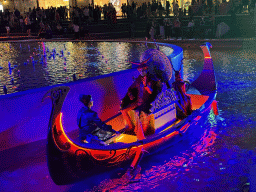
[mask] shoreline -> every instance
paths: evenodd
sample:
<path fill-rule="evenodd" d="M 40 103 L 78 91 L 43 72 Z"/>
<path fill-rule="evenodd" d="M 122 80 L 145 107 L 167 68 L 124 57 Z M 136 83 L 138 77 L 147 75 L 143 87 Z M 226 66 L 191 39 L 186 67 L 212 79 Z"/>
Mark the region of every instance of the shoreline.
<path fill-rule="evenodd" d="M 244 44 L 244 43 L 251 42 L 256 42 L 256 38 L 232 38 L 228 39 L 155 39 L 156 42 L 175 44 L 175 45 L 184 47 L 189 48 L 198 48 L 199 45 L 205 42 L 207 42 L 211 43 L 213 47 L 222 48 L 242 48 Z M 124 41 L 137 42 L 135 41 L 145 42 L 145 38 L 120 38 L 112 39 L 114 38 L 104 39 L 79 39 L 75 40 L 71 38 L 60 38 L 44 39 L 40 39 L 36 36 L 29 37 L 27 36 L 14 36 L 12 37 L 0 37 L 0 42 L 18 42 L 22 41 L 24 42 L 29 41 L 27 42 L 34 41 L 43 41 L 47 42 L 56 41 L 71 41 L 75 42 L 86 41 L 118 41 L 122 42 Z M 147 42 L 155 42 L 152 40 L 147 40 Z"/>

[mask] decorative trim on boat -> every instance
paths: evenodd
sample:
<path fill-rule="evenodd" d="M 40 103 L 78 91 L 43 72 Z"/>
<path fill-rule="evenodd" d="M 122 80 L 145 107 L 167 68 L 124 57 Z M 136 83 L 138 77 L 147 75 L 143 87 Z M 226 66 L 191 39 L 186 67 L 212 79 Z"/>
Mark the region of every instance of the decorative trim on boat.
<path fill-rule="evenodd" d="M 172 103 L 176 102 L 177 100 L 176 94 L 174 90 L 170 89 L 166 89 L 166 90 L 161 92 L 157 97 L 155 101 L 152 103 L 152 107 L 151 109 L 152 113 L 156 113 Z"/>

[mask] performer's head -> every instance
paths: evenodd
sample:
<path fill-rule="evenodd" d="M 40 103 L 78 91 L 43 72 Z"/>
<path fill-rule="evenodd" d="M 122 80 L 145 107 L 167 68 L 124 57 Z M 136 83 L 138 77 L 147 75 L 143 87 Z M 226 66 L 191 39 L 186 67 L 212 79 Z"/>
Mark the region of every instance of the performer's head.
<path fill-rule="evenodd" d="M 93 102 L 92 97 L 91 95 L 87 95 L 81 94 L 80 96 L 79 94 L 79 99 L 85 106 L 89 107 L 89 108 L 93 106 Z"/>
<path fill-rule="evenodd" d="M 147 74 L 148 70 L 148 66 L 146 64 L 142 64 L 137 68 L 141 76 L 145 76 Z"/>

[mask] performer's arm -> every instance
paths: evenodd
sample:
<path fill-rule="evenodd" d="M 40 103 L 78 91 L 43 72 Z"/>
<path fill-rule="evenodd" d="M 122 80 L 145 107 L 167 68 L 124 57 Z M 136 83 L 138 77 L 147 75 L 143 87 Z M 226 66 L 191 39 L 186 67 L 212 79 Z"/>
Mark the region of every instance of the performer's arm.
<path fill-rule="evenodd" d="M 152 94 L 153 91 L 152 84 L 150 81 L 149 82 L 147 78 L 143 81 L 142 82 L 144 87 L 149 94 Z"/>
<path fill-rule="evenodd" d="M 128 88 L 127 95 L 129 96 L 130 100 L 134 100 L 135 99 L 134 90 L 134 89 L 138 88 L 137 78 L 134 83 L 133 81 L 133 84 Z"/>
<path fill-rule="evenodd" d="M 144 86 L 144 87 L 149 94 L 152 94 L 153 90 L 150 85 L 146 84 L 148 85 Z"/>

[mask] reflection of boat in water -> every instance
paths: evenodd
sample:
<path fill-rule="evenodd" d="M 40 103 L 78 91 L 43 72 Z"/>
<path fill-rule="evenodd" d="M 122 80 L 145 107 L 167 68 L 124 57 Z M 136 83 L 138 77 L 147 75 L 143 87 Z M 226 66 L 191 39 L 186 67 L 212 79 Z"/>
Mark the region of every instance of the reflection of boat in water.
<path fill-rule="evenodd" d="M 203 116 L 207 115 L 216 103 L 215 99 L 216 95 L 216 83 L 213 65 L 209 50 L 211 46 L 208 42 L 201 46 L 204 53 L 204 67 L 202 72 L 198 78 L 191 84 L 188 93 L 190 93 L 193 111 L 191 115 L 181 121 L 176 120 L 176 113 L 175 104 L 177 101 L 175 95 L 171 89 L 163 89 L 153 104 L 152 114 L 150 116 L 153 120 L 156 129 L 154 134 L 146 137 L 147 138 L 138 141 L 136 136 L 124 134 L 118 135 L 114 140 L 112 137 L 112 143 L 106 146 L 88 143 L 84 144 L 79 144 L 69 139 L 64 130 L 62 124 L 62 115 L 61 111 L 63 103 L 70 88 L 65 86 L 57 87 L 52 89 L 46 94 L 44 98 L 50 94 L 52 101 L 52 111 L 49 124 L 47 151 L 48 166 L 51 177 L 56 184 L 61 185 L 71 183 L 82 178 L 113 167 L 131 163 L 137 157 L 138 153 L 141 153 L 142 149 L 150 153 L 168 146 L 172 144 L 188 130 L 196 127 Z"/>

